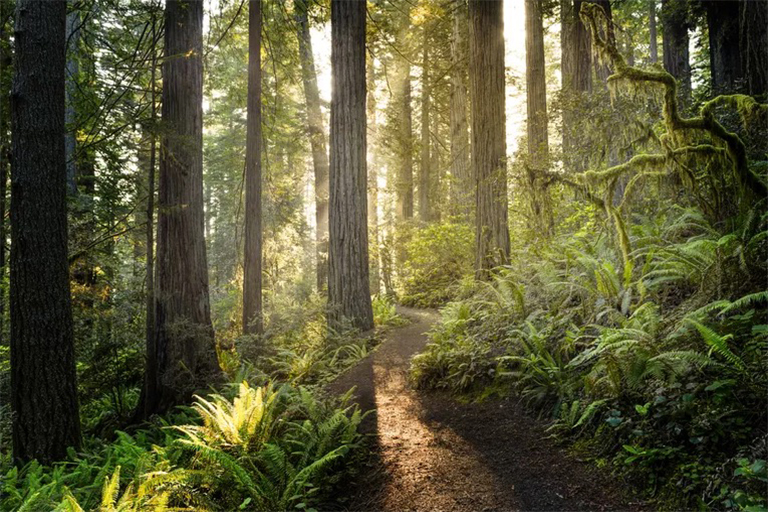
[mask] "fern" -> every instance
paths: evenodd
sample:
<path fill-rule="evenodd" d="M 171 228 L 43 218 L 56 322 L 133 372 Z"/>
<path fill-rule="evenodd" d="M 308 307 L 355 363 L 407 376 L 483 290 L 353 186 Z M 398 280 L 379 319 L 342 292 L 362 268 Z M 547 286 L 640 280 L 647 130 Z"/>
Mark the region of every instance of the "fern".
<path fill-rule="evenodd" d="M 734 368 L 740 372 L 745 372 L 746 366 L 741 358 L 732 352 L 728 346 L 728 341 L 734 337 L 730 334 L 722 336 L 718 334 L 710 328 L 692 319 L 688 319 L 688 322 L 696 328 L 701 335 L 706 344 L 710 347 L 709 354 L 716 353 L 722 357 Z"/>

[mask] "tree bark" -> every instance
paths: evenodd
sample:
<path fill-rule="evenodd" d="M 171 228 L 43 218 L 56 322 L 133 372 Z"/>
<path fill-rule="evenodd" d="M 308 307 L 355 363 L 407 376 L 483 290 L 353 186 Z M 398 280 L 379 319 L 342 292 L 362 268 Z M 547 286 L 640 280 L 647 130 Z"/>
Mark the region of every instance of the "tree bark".
<path fill-rule="evenodd" d="M 5 335 L 6 290 L 4 278 L 6 274 L 7 258 L 6 250 L 7 230 L 6 218 L 8 177 L 11 151 L 10 130 L 10 103 L 12 58 L 10 33 L 9 29 L 12 12 L 11 5 L 5 2 L 0 2 L 0 344 L 5 344 L 6 340 Z"/>
<path fill-rule="evenodd" d="M 605 37 L 613 44 L 615 44 L 615 31 L 612 18 L 612 9 L 610 0 L 594 0 L 590 3 L 598 4 L 603 9 L 607 21 Z M 611 70 L 607 63 L 601 62 L 593 52 L 593 64 L 598 84 L 606 85 L 608 76 L 611 74 Z"/>
<path fill-rule="evenodd" d="M 592 70 L 591 66 L 592 56 L 591 43 L 589 34 L 579 17 L 582 0 L 561 0 L 561 56 L 563 111 L 563 159 L 565 169 L 570 172 L 580 172 L 586 169 L 586 163 L 578 154 L 579 141 L 578 130 L 579 122 L 577 108 L 582 102 L 582 96 L 592 90 Z"/>
<path fill-rule="evenodd" d="M 450 125 L 451 134 L 450 145 L 451 170 L 450 195 L 452 206 L 452 213 L 459 215 L 470 223 L 473 210 L 474 189 L 469 160 L 469 135 L 467 117 L 467 62 L 464 33 L 467 22 L 467 14 L 463 2 L 459 2 L 454 7 L 454 12 L 451 45 L 451 62 Z"/>
<path fill-rule="evenodd" d="M 77 183 L 76 134 L 76 116 L 75 99 L 77 88 L 77 80 L 79 73 L 79 62 L 78 55 L 81 19 L 79 10 L 71 0 L 67 2 L 72 8 L 67 16 L 65 40 L 67 44 L 66 77 L 65 115 L 66 131 L 65 139 L 67 174 L 67 191 L 70 196 L 76 196 L 78 191 Z"/>
<path fill-rule="evenodd" d="M 262 141 L 261 124 L 261 0 L 249 0 L 249 39 L 246 158 L 245 197 L 245 236 L 244 259 L 243 312 L 243 334 L 259 334 L 263 331 L 262 314 L 262 189 L 261 148 Z"/>
<path fill-rule="evenodd" d="M 543 177 L 548 167 L 549 152 L 548 143 L 548 123 L 546 95 L 545 59 L 544 42 L 542 0 L 526 0 L 526 74 L 528 155 L 527 178 L 529 183 L 532 213 L 543 233 L 551 234 L 553 226 L 549 195 Z"/>
<path fill-rule="evenodd" d="M 686 0 L 662 0 L 661 14 L 663 37 L 663 61 L 665 70 L 678 80 L 679 86 L 679 96 L 685 103 L 689 103 L 691 94 L 691 72 L 689 54 L 688 17 Z"/>
<path fill-rule="evenodd" d="M 153 9 L 152 16 L 152 50 L 150 76 L 151 123 L 149 137 L 150 144 L 148 174 L 146 214 L 146 257 L 145 261 L 146 279 L 146 317 L 145 330 L 147 354 L 155 354 L 154 338 L 155 320 L 154 247 L 154 222 L 156 163 L 157 144 L 156 139 L 156 125 L 157 119 L 156 105 L 157 33 L 157 26 L 156 13 Z M 156 362 L 153 358 L 152 365 Z"/>
<path fill-rule="evenodd" d="M 203 5 L 198 1 L 168 0 L 165 9 L 165 56 L 163 66 L 163 96 L 161 113 L 164 126 L 159 177 L 156 278 L 156 323 L 154 352 L 147 355 L 153 365 L 148 365 L 142 405 L 145 416 L 166 411 L 171 407 L 190 400 L 194 391 L 220 381 L 222 375 L 218 364 L 210 313 L 206 249 L 204 235 L 202 164 L 202 39 Z"/>
<path fill-rule="evenodd" d="M 332 327 L 339 328 L 349 322 L 356 328 L 367 330 L 373 327 L 373 317 L 370 297 L 367 224 L 366 121 L 365 34 L 366 22 L 366 2 L 331 0 L 332 47 L 332 75 L 333 79 L 330 133 L 329 288 L 329 321 Z"/>
<path fill-rule="evenodd" d="M 759 96 L 768 93 L 768 2 L 764 0 L 760 1 L 751 0 L 739 2 L 741 13 L 739 17 L 740 22 L 738 47 L 741 51 L 741 67 L 745 75 L 744 84 L 744 90 L 748 95 Z"/>
<path fill-rule="evenodd" d="M 470 80 L 472 135 L 472 169 L 476 183 L 476 270 L 479 278 L 487 277 L 489 270 L 508 261 L 510 246 L 508 221 L 505 127 L 505 84 L 503 18 L 503 4 L 501 0 L 469 0 L 470 37 Z"/>
<path fill-rule="evenodd" d="M 649 28 L 650 50 L 650 61 L 653 65 L 658 62 L 658 41 L 656 17 L 656 0 L 648 0 L 649 10 Z"/>
<path fill-rule="evenodd" d="M 314 169 L 315 191 L 315 199 L 317 278 L 317 285 L 318 291 L 324 290 L 327 286 L 328 261 L 328 170 L 329 166 L 326 142 L 324 133 L 320 99 L 307 12 L 307 0 L 297 0 L 295 4 L 298 26 L 299 51 L 302 69 L 302 77 L 306 103 L 308 128 Z"/>
<path fill-rule="evenodd" d="M 705 0 L 703 4 L 706 11 L 710 51 L 710 68 L 713 93 L 717 95 L 726 91 L 736 91 L 737 82 L 741 81 L 743 76 L 741 65 L 739 42 L 739 2 L 715 0 Z"/>
<path fill-rule="evenodd" d="M 430 111 L 431 107 L 430 100 L 428 30 L 424 27 L 423 32 L 422 61 L 421 113 L 421 145 L 420 162 L 419 185 L 419 216 L 420 220 L 425 223 L 431 221 L 432 216 L 430 200 L 431 200 L 431 179 L 432 179 L 430 143 Z"/>
<path fill-rule="evenodd" d="M 376 76 L 375 63 L 371 57 L 367 73 L 367 110 L 368 132 L 368 150 L 369 156 L 367 192 L 368 196 L 368 206 L 367 217 L 369 228 L 369 235 L 374 251 L 370 259 L 370 273 L 371 293 L 375 295 L 379 294 L 381 290 L 381 274 L 379 238 L 378 197 L 378 129 L 376 111 L 376 98 L 375 94 L 376 84 Z"/>
<path fill-rule="evenodd" d="M 80 428 L 75 370 L 74 341 L 67 254 L 67 223 L 65 129 L 66 2 L 17 0 L 15 32 L 16 65 L 13 89 L 12 116 L 12 134 L 11 273 L 10 303 L 11 323 L 11 377 L 13 421 L 13 451 L 15 460 L 20 463 L 35 459 L 47 463 L 64 458 L 67 447 L 80 445 Z"/>
<path fill-rule="evenodd" d="M 396 186 L 396 218 L 398 222 L 411 219 L 414 213 L 413 160 L 413 141 L 412 124 L 410 63 L 404 55 L 398 53 L 395 57 L 395 101 L 398 111 L 397 156 L 398 160 Z M 398 41 L 406 43 L 410 27 L 410 8 L 407 2 L 402 7 L 405 11 L 399 21 Z M 407 47 L 400 50 L 407 52 Z"/>

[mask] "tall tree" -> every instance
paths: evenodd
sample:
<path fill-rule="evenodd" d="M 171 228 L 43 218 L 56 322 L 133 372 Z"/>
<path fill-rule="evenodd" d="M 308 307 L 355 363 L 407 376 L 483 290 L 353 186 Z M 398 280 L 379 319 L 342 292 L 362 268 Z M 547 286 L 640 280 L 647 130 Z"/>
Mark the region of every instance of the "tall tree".
<path fill-rule="evenodd" d="M 221 379 L 221 371 L 218 364 L 210 313 L 207 262 L 204 232 L 202 165 L 202 47 L 203 3 L 195 0 L 167 0 L 165 10 L 165 22 L 162 105 L 161 114 L 165 130 L 163 134 L 159 176 L 156 281 L 155 335 L 147 354 L 148 362 L 141 405 L 144 415 L 167 411 L 171 406 L 188 401 L 194 391 Z"/>
<path fill-rule="evenodd" d="M 331 60 L 333 85 L 332 90 L 330 133 L 329 288 L 329 321 L 338 328 L 347 321 L 364 331 L 373 327 L 373 316 L 370 296 L 367 223 L 366 104 L 366 61 L 365 54 L 366 2 L 331 0 L 332 50 Z"/>
<path fill-rule="evenodd" d="M 549 153 L 548 144 L 548 121 L 547 110 L 542 0 L 525 0 L 526 26 L 526 75 L 528 156 L 527 175 L 530 190 L 531 206 L 535 221 L 541 224 L 539 228 L 550 234 L 553 224 L 548 190 L 544 182 L 543 176 L 548 166 Z"/>
<path fill-rule="evenodd" d="M 11 253 L 10 262 L 11 374 L 14 458 L 21 463 L 35 458 L 44 463 L 64 458 L 68 446 L 80 446 L 80 432 L 75 367 L 74 340 L 67 253 L 67 227 L 65 125 L 66 2 L 16 0 L 15 40 L 16 56 L 12 108 L 12 154 Z"/>
<path fill-rule="evenodd" d="M 368 133 L 368 150 L 369 156 L 367 189 L 368 199 L 368 207 L 367 216 L 371 246 L 374 247 L 374 252 L 371 256 L 370 271 L 371 293 L 376 294 L 380 293 L 381 274 L 379 236 L 378 201 L 378 139 L 377 110 L 375 90 L 376 82 L 376 70 L 374 61 L 371 57 L 368 61 L 367 78 L 367 111 Z"/>
<path fill-rule="evenodd" d="M 503 23 L 503 0 L 469 0 L 470 39 L 470 85 L 472 132 L 472 169 L 476 184 L 476 271 L 482 279 L 491 268 L 507 262 L 510 250 L 508 222 L 505 124 L 505 79 Z"/>
<path fill-rule="evenodd" d="M 594 0 L 591 2 L 581 2 L 584 3 L 593 3 L 600 6 L 604 11 L 606 20 L 606 24 L 604 28 L 605 32 L 603 35 L 611 44 L 616 44 L 615 31 L 613 23 L 613 14 L 610 0 Z M 601 61 L 593 51 L 593 64 L 598 84 L 606 85 L 608 76 L 611 74 L 611 70 L 607 62 Z M 601 33 L 604 27 L 600 27 Z"/>
<path fill-rule="evenodd" d="M 710 67 L 713 93 L 717 94 L 727 91 L 735 90 L 737 82 L 741 80 L 743 75 L 741 65 L 739 42 L 739 1 L 704 0 L 703 4 L 705 8 L 708 28 Z"/>
<path fill-rule="evenodd" d="M 430 222 L 432 214 L 430 201 L 431 197 L 431 166 L 432 162 L 430 148 L 430 112 L 431 108 L 430 95 L 430 81 L 429 32 L 426 24 L 423 28 L 422 55 L 421 115 L 421 147 L 419 177 L 419 217 L 422 222 Z"/>
<path fill-rule="evenodd" d="M 756 96 L 768 93 L 768 1 L 749 1 L 739 2 L 741 11 L 740 17 L 739 40 L 738 46 L 743 49 L 741 53 L 741 66 L 745 76 L 744 83 L 744 89 L 746 93 Z"/>
<path fill-rule="evenodd" d="M 315 209 L 317 254 L 317 284 L 318 290 L 324 290 L 327 284 L 328 261 L 328 170 L 329 166 L 326 142 L 324 133 L 320 99 L 308 19 L 307 0 L 296 0 L 295 5 L 298 27 L 299 53 L 301 62 L 303 86 L 306 101 L 308 129 L 314 170 L 315 192 Z"/>
<path fill-rule="evenodd" d="M 152 44 L 150 66 L 150 127 L 148 138 L 150 146 L 149 151 L 146 214 L 146 228 L 145 232 L 146 246 L 145 266 L 146 270 L 146 342 L 148 347 L 153 346 L 155 319 L 154 248 L 155 241 L 154 236 L 154 220 L 157 142 L 156 130 L 157 116 L 157 82 L 156 78 L 157 64 L 157 11 L 153 9 L 151 15 Z"/>
<path fill-rule="evenodd" d="M 653 65 L 658 62 L 658 39 L 656 17 L 656 0 L 648 0 L 649 10 L 649 30 L 650 52 L 650 61 Z"/>
<path fill-rule="evenodd" d="M 245 334 L 262 332 L 262 224 L 261 113 L 261 0 L 249 0 L 249 19 L 248 81 L 246 144 L 245 209 L 244 279 L 243 284 L 243 330 Z"/>
<path fill-rule="evenodd" d="M 71 1 L 66 2 L 72 7 L 67 15 L 65 39 L 67 43 L 66 76 L 65 119 L 66 126 L 65 147 L 67 163 L 67 187 L 69 195 L 73 196 L 77 194 L 77 166 L 76 151 L 77 147 L 76 136 L 76 120 L 75 99 L 78 86 L 77 82 L 79 71 L 79 60 L 78 56 L 81 22 L 80 9 Z"/>
<path fill-rule="evenodd" d="M 665 70 L 678 80 L 679 86 L 679 96 L 686 102 L 690 99 L 691 91 L 691 71 L 689 53 L 689 37 L 688 33 L 689 25 L 688 7 L 687 0 L 662 0 L 660 13 L 662 24 L 663 50 L 663 62 Z"/>
<path fill-rule="evenodd" d="M 582 0 L 561 0 L 561 69 L 563 114 L 563 158 L 565 167 L 568 171 L 577 172 L 584 170 L 585 163 L 583 158 L 579 158 L 578 153 L 579 142 L 577 133 L 579 124 L 577 106 L 582 104 L 581 96 L 591 91 L 592 87 L 592 56 L 591 43 L 588 31 L 579 18 Z M 546 96 L 544 96 L 544 106 L 546 106 Z"/>
<path fill-rule="evenodd" d="M 468 64 L 466 54 L 465 33 L 467 22 L 466 2 L 457 2 L 454 6 L 453 12 L 451 46 L 451 81 L 450 104 L 450 151 L 451 167 L 450 196 L 452 204 L 452 212 L 461 215 L 469 222 L 473 210 L 474 188 L 470 169 L 469 154 L 469 135 L 467 117 L 467 68 Z"/>
<path fill-rule="evenodd" d="M 13 6 L 6 2 L 0 2 L 0 279 L 6 275 L 7 261 L 6 245 L 7 235 L 7 225 L 6 221 L 8 176 L 11 151 L 10 128 L 10 97 L 12 74 L 12 58 L 10 30 L 13 13 Z M 5 284 L 0 284 L 0 344 L 6 343 L 5 334 L 6 290 Z M 0 283 L 5 283 L 3 278 Z"/>
<path fill-rule="evenodd" d="M 414 213 L 413 160 L 413 146 L 411 95 L 411 65 L 406 55 L 407 50 L 408 35 L 411 28 L 410 19 L 410 5 L 407 1 L 401 6 L 404 12 L 399 15 L 397 40 L 403 46 L 395 52 L 395 84 L 394 99 L 398 112 L 398 126 L 396 151 L 398 158 L 397 172 L 395 188 L 396 204 L 396 220 L 401 221 L 411 219 Z"/>

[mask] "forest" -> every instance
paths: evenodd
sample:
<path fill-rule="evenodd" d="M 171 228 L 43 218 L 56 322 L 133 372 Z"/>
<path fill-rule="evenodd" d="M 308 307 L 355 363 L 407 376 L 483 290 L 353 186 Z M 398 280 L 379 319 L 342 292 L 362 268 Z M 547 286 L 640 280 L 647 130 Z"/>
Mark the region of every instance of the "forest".
<path fill-rule="evenodd" d="M 768 0 L 0 0 L 0 511 L 30 512 L 528 511 L 768 510 Z"/>

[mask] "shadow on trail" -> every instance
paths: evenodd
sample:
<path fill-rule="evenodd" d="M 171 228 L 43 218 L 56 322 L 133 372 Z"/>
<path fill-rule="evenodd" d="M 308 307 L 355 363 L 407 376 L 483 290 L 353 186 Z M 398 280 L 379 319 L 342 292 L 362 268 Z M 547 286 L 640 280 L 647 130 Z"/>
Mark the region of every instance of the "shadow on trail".
<path fill-rule="evenodd" d="M 525 413 L 521 405 L 511 400 L 492 400 L 481 403 L 459 403 L 446 392 L 421 392 L 419 396 L 422 418 L 435 432 L 447 431 L 471 445 L 487 468 L 493 473 L 502 487 L 513 490 L 519 511 L 564 511 L 643 510 L 642 505 L 632 501 L 606 472 L 589 464 L 576 460 L 569 456 L 551 440 L 545 438 L 544 427 Z"/>
<path fill-rule="evenodd" d="M 401 309 L 412 323 L 390 332 L 377 350 L 328 386 L 328 392 L 341 395 L 355 386 L 355 400 L 363 410 L 372 410 L 361 428 L 369 435 L 371 452 L 358 477 L 344 489 L 348 501 L 345 506 L 348 511 L 440 511 L 466 512 L 509 511 L 640 510 L 639 506 L 628 501 L 615 480 L 596 468 L 568 457 L 549 440 L 543 439 L 543 426 L 527 416 L 515 403 L 508 401 L 493 401 L 477 404 L 460 404 L 445 393 L 415 392 L 408 384 L 409 358 L 423 350 L 427 342 L 426 332 L 438 319 L 434 311 Z"/>

